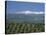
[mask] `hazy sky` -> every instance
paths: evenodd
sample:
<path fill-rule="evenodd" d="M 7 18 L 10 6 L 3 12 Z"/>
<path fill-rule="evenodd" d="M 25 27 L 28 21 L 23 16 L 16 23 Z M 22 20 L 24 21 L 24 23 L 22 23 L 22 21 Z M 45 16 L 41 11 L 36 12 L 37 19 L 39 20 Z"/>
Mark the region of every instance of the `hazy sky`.
<path fill-rule="evenodd" d="M 7 4 L 7 12 L 12 12 L 23 11 L 39 11 L 37 12 L 43 11 L 44 13 L 44 3 L 40 3 L 30 2 L 22 2 L 12 1 L 8 1 Z"/>

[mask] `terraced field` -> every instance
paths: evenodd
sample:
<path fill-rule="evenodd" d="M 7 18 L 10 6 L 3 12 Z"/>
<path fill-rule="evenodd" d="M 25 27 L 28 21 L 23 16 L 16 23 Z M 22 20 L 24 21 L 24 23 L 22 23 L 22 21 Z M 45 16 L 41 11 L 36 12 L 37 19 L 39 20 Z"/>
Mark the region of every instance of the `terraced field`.
<path fill-rule="evenodd" d="M 44 32 L 44 26 L 46 26 L 42 23 L 29 23 L 31 24 L 27 23 L 7 23 L 6 26 L 6 34 L 10 34 L 21 33 L 29 33 L 40 32 Z"/>

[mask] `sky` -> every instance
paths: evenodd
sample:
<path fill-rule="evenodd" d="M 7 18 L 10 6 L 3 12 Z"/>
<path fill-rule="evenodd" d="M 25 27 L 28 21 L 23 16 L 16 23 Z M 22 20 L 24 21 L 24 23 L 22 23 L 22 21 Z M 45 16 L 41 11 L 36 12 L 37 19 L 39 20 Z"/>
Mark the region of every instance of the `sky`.
<path fill-rule="evenodd" d="M 8 13 L 11 12 L 23 11 L 33 11 L 31 12 L 35 11 L 38 12 L 36 11 L 40 12 L 44 12 L 44 7 L 45 9 L 44 4 L 45 3 L 39 3 L 35 2 L 37 3 L 33 2 L 25 2 L 13 1 L 7 1 L 7 11 Z"/>

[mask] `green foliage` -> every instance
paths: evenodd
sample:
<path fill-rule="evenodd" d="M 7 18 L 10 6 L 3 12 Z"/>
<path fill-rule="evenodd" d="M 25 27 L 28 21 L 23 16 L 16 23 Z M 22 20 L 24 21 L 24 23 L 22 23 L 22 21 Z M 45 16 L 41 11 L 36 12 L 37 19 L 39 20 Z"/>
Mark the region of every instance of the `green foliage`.
<path fill-rule="evenodd" d="M 7 23 L 6 24 L 6 34 L 10 34 L 21 33 L 27 33 L 38 32 L 44 32 L 45 27 L 44 29 L 44 23 L 37 23 L 25 22 L 9 22 Z"/>

